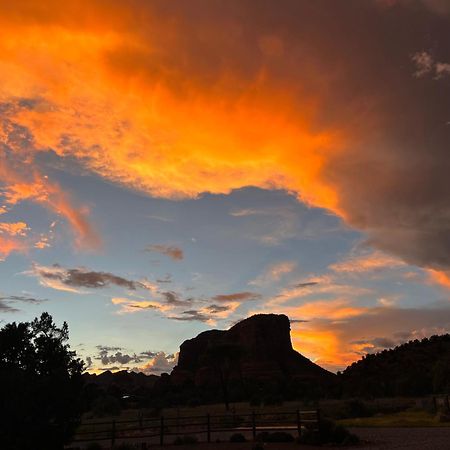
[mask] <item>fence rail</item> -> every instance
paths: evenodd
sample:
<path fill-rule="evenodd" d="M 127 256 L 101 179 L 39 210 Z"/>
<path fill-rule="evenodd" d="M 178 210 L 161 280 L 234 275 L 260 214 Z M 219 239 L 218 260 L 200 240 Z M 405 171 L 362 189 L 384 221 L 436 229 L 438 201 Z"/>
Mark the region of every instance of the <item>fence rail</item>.
<path fill-rule="evenodd" d="M 146 418 L 141 415 L 136 420 L 115 420 L 107 422 L 99 422 L 81 425 L 71 445 L 96 441 L 109 441 L 112 448 L 118 440 L 122 441 L 133 440 L 137 441 L 148 440 L 152 441 L 142 443 L 142 448 L 153 445 L 163 445 L 169 443 L 169 437 L 192 435 L 202 436 L 206 442 L 211 442 L 213 433 L 250 433 L 254 441 L 257 436 L 258 432 L 268 431 L 291 431 L 301 436 L 303 428 L 319 430 L 320 424 L 320 410 L 303 411 L 297 410 L 288 412 L 265 412 L 237 413 L 222 415 L 214 415 L 210 414 L 191 416 L 161 416 L 157 418 Z"/>

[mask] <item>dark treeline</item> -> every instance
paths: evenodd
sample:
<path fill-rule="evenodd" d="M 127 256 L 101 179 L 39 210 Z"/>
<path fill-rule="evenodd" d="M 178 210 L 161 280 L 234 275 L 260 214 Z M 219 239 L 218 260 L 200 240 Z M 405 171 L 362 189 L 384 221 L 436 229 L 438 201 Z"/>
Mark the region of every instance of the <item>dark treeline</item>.
<path fill-rule="evenodd" d="M 338 377 L 342 388 L 342 395 L 354 397 L 384 397 L 407 396 L 419 396 L 437 393 L 448 393 L 450 386 L 450 335 L 446 334 L 409 342 L 388 350 L 384 350 L 375 354 L 369 354 L 345 369 Z"/>

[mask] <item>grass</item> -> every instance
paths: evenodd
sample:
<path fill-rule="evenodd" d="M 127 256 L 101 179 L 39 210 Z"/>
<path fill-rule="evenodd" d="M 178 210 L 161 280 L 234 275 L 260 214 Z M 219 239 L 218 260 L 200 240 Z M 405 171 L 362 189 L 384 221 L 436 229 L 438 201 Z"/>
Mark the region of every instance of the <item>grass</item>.
<path fill-rule="evenodd" d="M 338 420 L 336 423 L 340 424 L 346 427 L 409 427 L 450 427 L 450 422 L 440 422 L 438 417 L 423 410 L 408 410 L 402 412 L 386 414 L 378 414 L 371 417 L 346 419 Z"/>

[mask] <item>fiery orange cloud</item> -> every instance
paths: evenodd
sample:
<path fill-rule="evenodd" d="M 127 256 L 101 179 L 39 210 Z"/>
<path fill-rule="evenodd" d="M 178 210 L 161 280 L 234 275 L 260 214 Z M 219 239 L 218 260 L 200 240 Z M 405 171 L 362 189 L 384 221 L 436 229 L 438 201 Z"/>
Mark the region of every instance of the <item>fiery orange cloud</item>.
<path fill-rule="evenodd" d="M 405 260 L 426 267 L 449 262 L 445 239 L 448 222 L 444 206 L 447 198 L 446 166 L 438 161 L 446 156 L 445 126 L 433 140 L 437 145 L 430 150 L 427 133 L 435 133 L 436 114 L 443 115 L 436 105 L 424 103 L 420 81 L 402 71 L 389 72 L 392 62 L 401 61 L 404 68 L 411 50 L 388 44 L 381 53 L 379 42 L 387 35 L 381 24 L 390 27 L 373 2 L 365 2 L 355 23 L 351 5 L 321 8 L 308 2 L 288 2 L 282 8 L 275 3 L 254 9 L 254 2 L 179 2 L 175 4 L 156 0 L 149 2 L 68 0 L 61 5 L 55 1 L 26 0 L 19 2 L 0 1 L 0 101 L 5 109 L 0 136 L 22 163 L 32 165 L 36 153 L 52 151 L 63 159 L 75 158 L 84 168 L 105 178 L 152 195 L 168 198 L 194 198 L 203 192 L 224 193 L 245 186 L 285 189 L 311 205 L 327 208 L 345 219 L 349 224 L 367 232 L 372 244 Z M 78 234 L 87 235 L 91 245 L 96 240 L 82 217 L 67 209 L 66 216 Z M 356 34 L 325 33 L 323 29 L 346 26 L 348 20 Z M 303 27 L 290 19 L 304 16 Z M 374 33 L 367 33 L 366 20 L 371 22 Z M 398 42 L 407 42 L 410 36 L 407 31 Z M 360 34 L 361 40 L 357 50 L 353 43 Z M 446 189 L 434 190 L 441 181 Z M 27 146 L 24 130 L 31 135 Z M 64 211 L 59 202 L 51 206 Z M 394 126 L 401 112 L 402 123 Z M 426 122 L 419 111 L 427 111 Z M 425 132 L 415 135 L 422 125 Z"/>
<path fill-rule="evenodd" d="M 315 329 L 304 327 L 297 327 L 291 332 L 294 348 L 306 355 L 315 362 L 332 370 L 342 367 L 355 360 L 355 354 L 347 350 L 348 346 L 339 334 L 333 331 L 329 331 L 322 329 Z"/>
<path fill-rule="evenodd" d="M 439 285 L 448 289 L 450 289 L 450 275 L 446 272 L 441 270 L 429 269 L 427 272 L 429 276 L 431 282 Z"/>
<path fill-rule="evenodd" d="M 184 30 L 153 16 L 151 8 L 145 11 L 150 34 L 143 36 L 128 29 L 128 17 L 117 4 L 106 15 L 101 2 L 88 2 L 85 9 L 77 2 L 80 11 L 89 11 L 82 19 L 73 9 L 75 4 L 69 1 L 64 14 L 55 12 L 50 3 L 44 5 L 29 1 L 16 9 L 3 7 L 0 53 L 0 93 L 3 101 L 26 98 L 38 99 L 32 108 L 17 108 L 9 117 L 32 132 L 36 151 L 52 149 L 62 156 L 75 156 L 84 162 L 89 169 L 111 180 L 129 185 L 154 195 L 173 198 L 197 196 L 200 192 L 226 193 L 246 185 L 283 188 L 295 192 L 305 201 L 336 210 L 337 202 L 336 193 L 319 175 L 329 152 L 338 152 L 344 136 L 335 129 L 319 130 L 314 128 L 313 120 L 318 99 L 303 91 L 303 101 L 292 101 L 292 86 L 286 87 L 272 82 L 265 72 L 264 64 L 244 81 L 231 68 L 215 75 L 209 85 L 196 73 L 198 61 L 187 61 L 187 68 L 171 66 L 171 58 L 183 51 Z M 102 21 L 117 24 L 113 31 L 94 20 L 97 14 L 102 14 Z M 211 29 L 206 32 L 214 40 L 220 39 Z M 190 67 L 194 73 L 179 72 Z M 261 41 L 266 42 L 278 42 L 276 38 Z"/>

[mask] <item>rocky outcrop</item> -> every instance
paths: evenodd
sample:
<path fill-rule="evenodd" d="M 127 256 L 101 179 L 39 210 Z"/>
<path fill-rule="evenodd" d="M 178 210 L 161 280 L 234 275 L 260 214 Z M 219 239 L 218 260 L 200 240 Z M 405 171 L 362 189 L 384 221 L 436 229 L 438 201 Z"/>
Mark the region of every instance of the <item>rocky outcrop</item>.
<path fill-rule="evenodd" d="M 217 364 L 222 364 L 229 372 L 230 377 L 251 380 L 281 381 L 289 379 L 319 380 L 334 377 L 331 373 L 320 367 L 293 349 L 290 336 L 290 322 L 288 316 L 273 314 L 259 314 L 246 319 L 238 323 L 226 331 L 213 330 L 204 332 L 195 337 L 184 342 L 180 347 L 178 364 L 171 373 L 171 380 L 173 384 L 182 384 L 188 381 L 194 382 L 198 386 L 214 383 L 217 378 Z"/>

